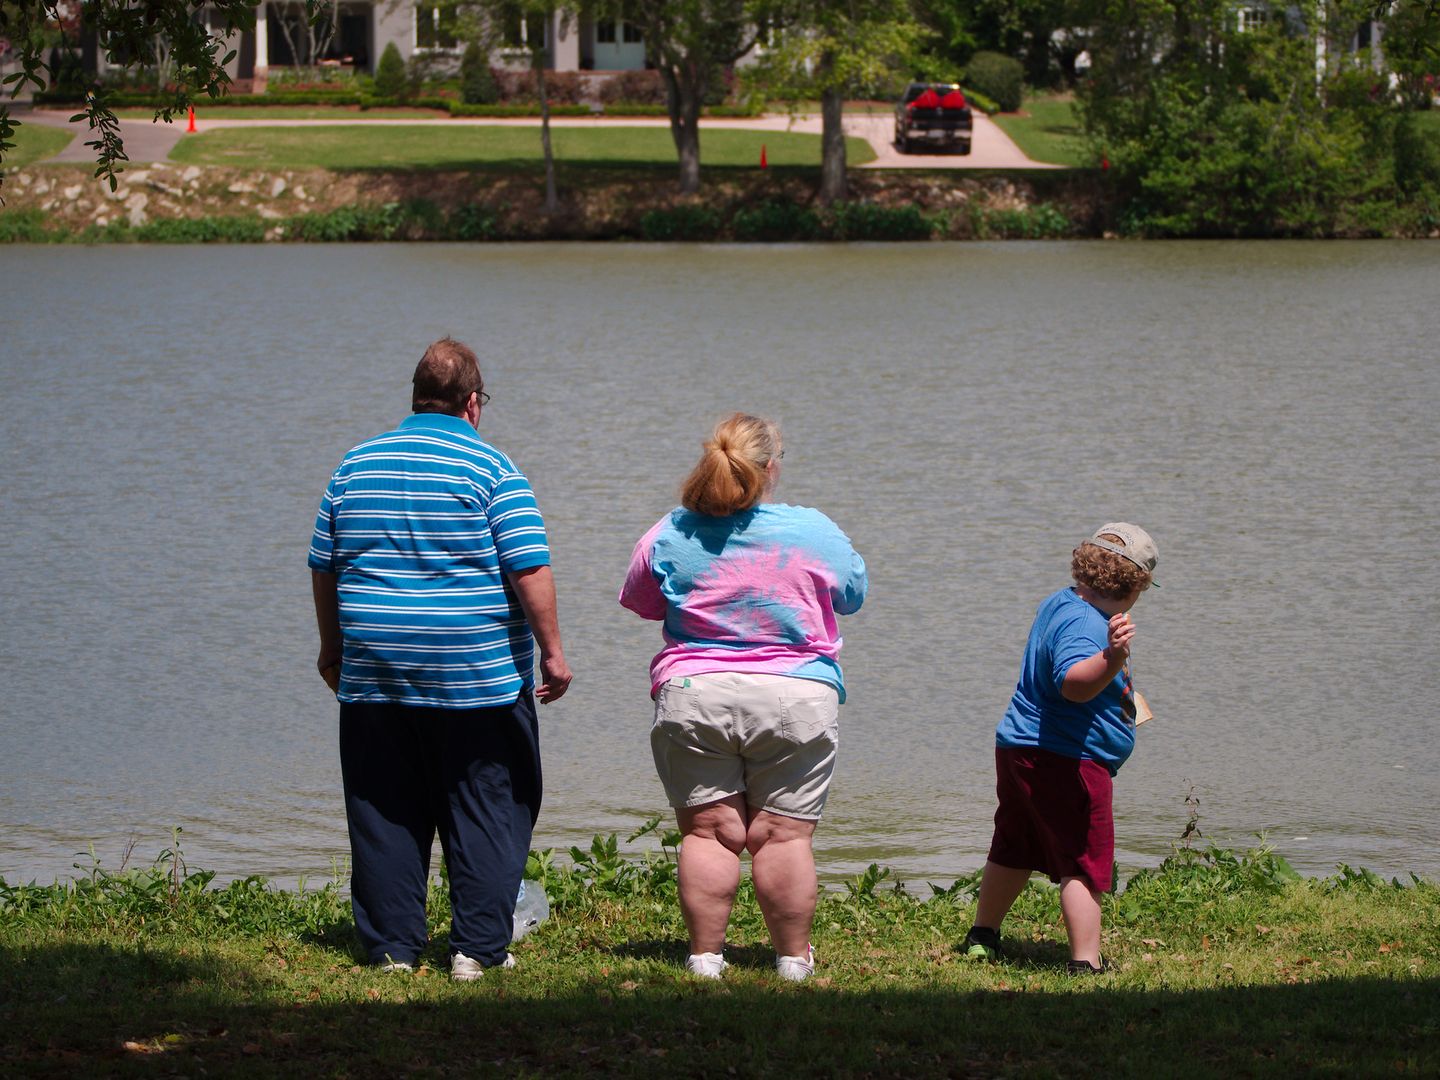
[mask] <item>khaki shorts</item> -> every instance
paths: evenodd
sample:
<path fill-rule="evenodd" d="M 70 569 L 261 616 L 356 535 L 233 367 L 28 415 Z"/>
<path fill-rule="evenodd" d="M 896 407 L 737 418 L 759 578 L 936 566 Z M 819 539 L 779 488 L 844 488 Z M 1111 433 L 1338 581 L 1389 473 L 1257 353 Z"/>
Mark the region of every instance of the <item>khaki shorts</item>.
<path fill-rule="evenodd" d="M 788 817 L 815 820 L 821 816 L 834 766 L 838 744 L 838 693 L 833 687 L 819 681 L 768 674 L 711 673 L 668 680 L 658 692 L 650 742 L 657 770 L 672 807 L 697 807 L 743 792 L 749 805 Z"/>

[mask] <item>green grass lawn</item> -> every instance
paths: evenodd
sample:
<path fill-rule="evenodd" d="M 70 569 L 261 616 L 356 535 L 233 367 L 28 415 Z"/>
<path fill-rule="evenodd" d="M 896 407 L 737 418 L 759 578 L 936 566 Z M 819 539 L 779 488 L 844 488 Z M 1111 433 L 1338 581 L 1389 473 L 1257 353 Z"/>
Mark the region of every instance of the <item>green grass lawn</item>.
<path fill-rule="evenodd" d="M 538 126 L 511 127 L 456 124 L 448 127 L 358 126 L 222 129 L 183 138 L 172 153 L 172 161 L 261 168 L 324 168 L 336 170 L 393 169 L 458 169 L 483 166 L 533 167 L 542 161 Z M 619 166 L 649 165 L 675 167 L 676 152 L 668 127 L 607 127 L 599 128 L 551 128 L 556 161 L 568 164 Z M 762 144 L 769 164 L 777 166 L 818 166 L 821 156 L 819 135 L 710 129 L 701 133 L 701 158 L 705 167 L 758 165 Z M 847 141 L 848 162 L 857 165 L 874 160 L 874 153 L 864 140 L 852 138 Z"/>
<path fill-rule="evenodd" d="M 1020 114 L 996 114 L 992 118 L 1029 158 L 1036 161 L 1074 167 L 1083 167 L 1089 164 L 1084 143 L 1084 133 L 1072 98 L 1068 94 L 1031 97 Z"/>
<path fill-rule="evenodd" d="M 22 123 L 16 128 L 14 140 L 16 148 L 6 153 L 3 164 L 6 169 L 18 168 L 52 156 L 65 148 L 75 136 L 75 131 L 56 128 L 35 123 Z"/>
<path fill-rule="evenodd" d="M 1415 112 L 1416 122 L 1421 131 L 1426 133 L 1433 139 L 1440 143 L 1440 107 L 1427 110 Z"/>
<path fill-rule="evenodd" d="M 1440 1057 L 1440 889 L 1423 880 L 1397 886 L 1348 867 L 1328 880 L 1302 880 L 1270 853 L 1189 852 L 1131 878 L 1121 894 L 1105 898 L 1107 975 L 1070 977 L 1056 888 L 1032 882 L 1003 927 L 1007 958 L 995 966 L 966 961 L 956 947 L 974 915 L 974 877 L 938 892 L 919 882 L 902 891 L 875 868 L 821 899 L 815 926 L 816 978 L 799 985 L 780 982 L 749 881 L 743 883 L 725 952 L 732 965 L 720 982 L 698 981 L 684 973 L 685 936 L 676 898 L 673 846 L 636 859 L 598 838 L 567 867 L 537 852 L 529 871 L 545 880 L 554 906 L 550 919 L 514 949 L 519 965 L 464 985 L 445 973 L 446 899 L 437 882 L 431 892 L 431 944 L 415 974 L 383 974 L 356 962 L 349 905 L 335 886 L 306 893 L 276 891 L 251 878 L 221 888 L 172 860 L 115 874 L 98 871 L 57 887 L 0 884 L 0 1074 L 20 1076 L 508 1076 L 573 1075 L 740 1077 L 1156 1076 L 1215 1077 L 1436 1075 Z"/>

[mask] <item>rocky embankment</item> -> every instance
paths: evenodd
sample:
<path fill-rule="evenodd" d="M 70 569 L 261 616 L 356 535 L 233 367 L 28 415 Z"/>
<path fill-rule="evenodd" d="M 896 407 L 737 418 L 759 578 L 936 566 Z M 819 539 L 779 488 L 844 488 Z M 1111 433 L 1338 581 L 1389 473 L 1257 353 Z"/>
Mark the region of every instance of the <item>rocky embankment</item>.
<path fill-rule="evenodd" d="M 137 238 L 170 238 L 155 224 L 168 221 L 243 220 L 255 227 L 246 234 L 272 242 L 315 237 L 303 222 L 340 214 L 389 213 L 398 222 L 391 239 L 455 238 L 438 225 L 461 213 L 484 216 L 485 228 L 476 238 L 589 240 L 643 238 L 710 239 L 823 237 L 804 222 L 817 211 L 814 175 L 786 171 L 714 173 L 697 196 L 679 196 L 670 170 L 562 170 L 559 211 L 544 213 L 542 179 L 533 172 L 407 172 L 250 169 L 157 162 L 124 170 L 114 191 L 86 165 L 33 165 L 10 172 L 5 179 L 0 219 L 21 214 L 31 229 L 42 228 L 49 238 L 115 239 L 138 229 Z M 919 213 L 932 238 L 957 239 L 1011 236 L 1100 236 L 1105 230 L 1104 205 L 1096 180 L 1078 174 L 983 174 L 855 171 L 850 179 L 852 205 L 871 208 L 872 233 L 860 238 L 885 239 L 885 220 L 912 220 L 908 234 L 894 238 L 916 238 L 912 219 Z M 764 237 L 736 236 L 737 214 L 759 207 L 770 211 L 783 235 Z M 689 224 L 677 234 L 657 236 L 652 224 L 665 218 Z M 786 221 L 801 222 L 794 237 L 783 236 Z"/>

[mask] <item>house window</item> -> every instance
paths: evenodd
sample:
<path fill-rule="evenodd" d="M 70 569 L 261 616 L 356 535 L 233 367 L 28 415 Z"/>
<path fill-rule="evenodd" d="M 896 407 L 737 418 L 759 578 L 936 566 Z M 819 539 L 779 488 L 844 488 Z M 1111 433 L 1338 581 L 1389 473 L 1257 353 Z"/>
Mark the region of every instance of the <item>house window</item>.
<path fill-rule="evenodd" d="M 545 48 L 547 43 L 546 18 L 542 15 L 529 15 L 523 17 L 517 9 L 509 8 L 502 17 L 502 41 L 507 48 Z"/>
<path fill-rule="evenodd" d="M 1237 29 L 1241 33 L 1258 31 L 1270 22 L 1270 12 L 1267 8 L 1243 7 L 1237 10 Z"/>
<path fill-rule="evenodd" d="M 444 5 L 436 6 L 420 4 L 416 6 L 415 37 L 415 47 L 422 49 L 457 49 L 459 43 L 456 30 L 457 10 L 455 5 Z"/>
<path fill-rule="evenodd" d="M 638 44 L 643 41 L 643 37 L 638 26 L 629 22 L 606 19 L 598 21 L 595 25 L 595 38 L 597 43 L 604 44 L 615 44 L 622 41 L 626 44 Z"/>

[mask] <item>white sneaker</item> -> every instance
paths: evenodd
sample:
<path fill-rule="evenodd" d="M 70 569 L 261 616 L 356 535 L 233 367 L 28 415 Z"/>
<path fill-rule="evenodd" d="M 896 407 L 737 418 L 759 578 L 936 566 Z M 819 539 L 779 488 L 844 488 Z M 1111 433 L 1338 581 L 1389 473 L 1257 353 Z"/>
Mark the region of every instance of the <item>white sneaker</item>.
<path fill-rule="evenodd" d="M 776 956 L 776 970 L 781 978 L 788 981 L 804 981 L 813 975 L 815 958 L 813 945 L 807 945 L 807 954 L 803 956 Z"/>
<path fill-rule="evenodd" d="M 728 965 L 720 953 L 689 954 L 686 961 L 686 968 L 689 973 L 703 978 L 716 979 L 721 978 L 723 972 Z"/>
<path fill-rule="evenodd" d="M 482 978 L 487 968 L 483 967 L 479 962 L 457 952 L 452 958 L 451 965 L 451 979 L 459 981 L 474 981 Z M 513 954 L 507 953 L 504 961 L 500 964 L 493 966 L 505 969 L 515 968 L 516 964 Z"/>

